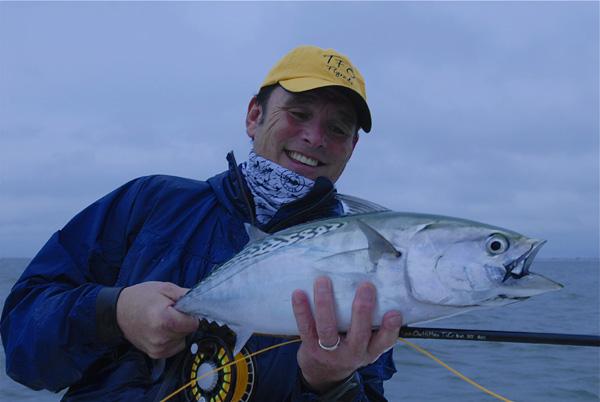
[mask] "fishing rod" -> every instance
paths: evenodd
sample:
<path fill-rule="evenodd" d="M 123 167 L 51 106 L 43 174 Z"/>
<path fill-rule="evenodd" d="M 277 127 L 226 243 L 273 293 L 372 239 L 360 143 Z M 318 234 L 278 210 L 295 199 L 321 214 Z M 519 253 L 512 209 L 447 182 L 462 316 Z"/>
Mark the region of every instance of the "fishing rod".
<path fill-rule="evenodd" d="M 437 339 L 452 340 L 465 340 L 476 341 L 499 342 L 527 343 L 546 344 L 584 346 L 600 346 L 600 336 L 594 335 L 568 334 L 528 332 L 502 331 L 465 329 L 441 328 L 410 327 L 401 327 L 399 336 L 403 338 Z"/>

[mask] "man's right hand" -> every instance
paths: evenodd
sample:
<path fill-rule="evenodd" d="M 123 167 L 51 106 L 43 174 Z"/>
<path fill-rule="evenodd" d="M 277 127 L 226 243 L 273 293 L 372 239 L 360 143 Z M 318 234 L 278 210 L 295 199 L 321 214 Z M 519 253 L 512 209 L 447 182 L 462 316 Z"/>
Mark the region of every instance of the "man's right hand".
<path fill-rule="evenodd" d="M 173 308 L 174 303 L 189 290 L 168 282 L 145 282 L 123 289 L 117 302 L 117 322 L 127 340 L 140 350 L 144 352 L 153 359 L 166 358 L 170 357 L 182 350 L 185 346 L 185 337 L 196 330 L 199 324 L 197 318 L 181 313 Z"/>

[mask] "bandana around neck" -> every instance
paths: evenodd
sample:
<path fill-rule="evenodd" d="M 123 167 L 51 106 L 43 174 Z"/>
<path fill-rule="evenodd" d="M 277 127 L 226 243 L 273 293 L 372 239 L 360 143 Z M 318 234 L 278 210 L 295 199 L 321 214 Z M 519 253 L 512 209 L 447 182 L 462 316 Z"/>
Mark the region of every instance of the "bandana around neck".
<path fill-rule="evenodd" d="M 253 151 L 250 151 L 248 161 L 241 164 L 241 171 L 245 178 L 246 182 L 252 193 L 256 209 L 256 219 L 262 224 L 267 223 L 284 204 L 291 202 L 306 195 L 314 185 L 314 181 L 298 174 L 258 155 Z"/>

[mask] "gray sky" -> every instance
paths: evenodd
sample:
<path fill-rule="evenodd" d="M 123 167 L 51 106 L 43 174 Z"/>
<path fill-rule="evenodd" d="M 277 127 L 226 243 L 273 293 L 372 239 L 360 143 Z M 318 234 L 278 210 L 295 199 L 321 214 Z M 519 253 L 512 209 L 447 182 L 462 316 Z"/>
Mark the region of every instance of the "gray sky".
<path fill-rule="evenodd" d="M 363 135 L 337 189 L 363 197 L 397 210 L 443 214 L 487 222 L 549 241 L 540 257 L 597 257 L 599 253 L 599 2 L 553 2 L 309 3 L 148 3 L 0 3 L 0 8 L 0 257 L 33 256 L 53 232 L 91 202 L 136 176 L 160 173 L 203 179 L 225 169 L 225 153 L 233 148 L 239 161 L 244 160 L 251 145 L 243 127 L 247 103 L 272 65 L 290 49 L 302 43 L 334 48 L 350 57 L 365 76 L 373 121 L 373 132 Z"/>

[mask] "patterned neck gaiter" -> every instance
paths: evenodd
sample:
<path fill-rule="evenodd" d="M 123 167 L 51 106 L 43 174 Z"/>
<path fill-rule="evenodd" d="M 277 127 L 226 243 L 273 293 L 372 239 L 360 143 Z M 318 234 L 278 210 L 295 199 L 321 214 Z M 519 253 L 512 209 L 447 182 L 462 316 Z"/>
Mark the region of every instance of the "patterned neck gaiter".
<path fill-rule="evenodd" d="M 302 176 L 275 163 L 257 155 L 252 150 L 249 154 L 249 158 L 247 162 L 242 163 L 241 170 L 245 178 L 246 182 L 252 193 L 256 209 L 256 219 L 262 224 L 267 223 L 275 214 L 281 206 L 304 196 L 309 192 L 315 182 L 308 178 Z"/>

